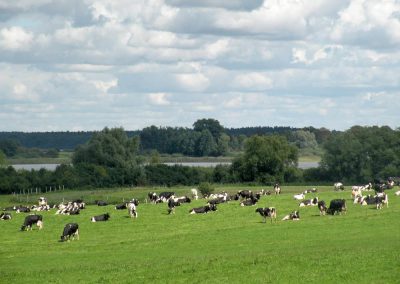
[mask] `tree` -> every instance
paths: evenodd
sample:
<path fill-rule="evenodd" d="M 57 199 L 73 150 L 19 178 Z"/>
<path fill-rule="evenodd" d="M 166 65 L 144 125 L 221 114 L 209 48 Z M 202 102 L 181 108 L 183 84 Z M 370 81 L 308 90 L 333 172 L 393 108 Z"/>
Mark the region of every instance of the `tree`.
<path fill-rule="evenodd" d="M 209 118 L 211 119 L 201 119 L 196 121 L 193 125 L 194 131 L 201 132 L 205 131 L 203 130 L 208 130 L 214 138 L 214 139 L 218 139 L 224 131 L 224 129 L 221 125 L 218 120 L 213 119 Z"/>
<path fill-rule="evenodd" d="M 232 165 L 232 169 L 235 175 L 237 175 L 242 182 L 254 181 L 266 183 L 271 183 L 277 181 L 283 181 L 285 173 L 289 168 L 297 166 L 298 153 L 296 147 L 290 145 L 284 137 L 273 135 L 267 136 L 253 136 L 248 139 L 245 146 L 245 153 L 234 161 Z"/>
<path fill-rule="evenodd" d="M 7 165 L 7 161 L 6 156 L 3 152 L 4 151 L 0 150 L 0 167 L 5 167 Z"/>
<path fill-rule="evenodd" d="M 0 149 L 7 157 L 11 157 L 15 155 L 16 154 L 18 149 L 20 146 L 19 142 L 15 140 L 10 139 L 0 140 Z"/>

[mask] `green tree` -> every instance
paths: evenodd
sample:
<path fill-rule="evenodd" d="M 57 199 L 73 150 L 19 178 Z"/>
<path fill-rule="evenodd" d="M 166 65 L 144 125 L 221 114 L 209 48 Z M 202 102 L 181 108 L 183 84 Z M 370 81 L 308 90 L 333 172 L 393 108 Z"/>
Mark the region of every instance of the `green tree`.
<path fill-rule="evenodd" d="M 297 166 L 298 153 L 296 147 L 290 145 L 284 137 L 273 135 L 267 136 L 253 136 L 248 139 L 245 146 L 245 153 L 234 161 L 232 165 L 232 171 L 238 176 L 241 181 L 254 181 L 266 183 L 269 183 L 277 181 L 283 181 L 285 173 L 289 168 Z"/>
<path fill-rule="evenodd" d="M 201 132 L 205 131 L 203 130 L 208 130 L 214 138 L 214 139 L 218 139 L 224 132 L 224 128 L 221 125 L 218 120 L 213 119 L 209 118 L 211 119 L 201 119 L 196 121 L 193 125 L 194 131 Z"/>
<path fill-rule="evenodd" d="M 4 167 L 7 166 L 7 162 L 6 155 L 2 152 L 4 151 L 0 150 L 0 167 Z"/>

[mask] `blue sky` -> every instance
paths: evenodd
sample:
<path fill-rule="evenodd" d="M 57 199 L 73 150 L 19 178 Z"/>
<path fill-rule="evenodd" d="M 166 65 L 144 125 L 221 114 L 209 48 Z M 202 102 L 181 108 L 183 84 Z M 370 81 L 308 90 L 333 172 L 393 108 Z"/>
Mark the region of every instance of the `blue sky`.
<path fill-rule="evenodd" d="M 125 0 L 114 1 L 95 0 L 0 0 L 0 131 L 54 131 L 99 130 L 105 127 L 123 127 L 128 130 L 140 129 L 149 125 L 190 127 L 199 118 L 214 118 L 227 127 L 262 126 L 325 127 L 329 129 L 345 130 L 354 125 L 388 125 L 396 129 L 400 124 L 400 0 L 312 0 L 229 0 L 223 1 L 201 0 Z"/>

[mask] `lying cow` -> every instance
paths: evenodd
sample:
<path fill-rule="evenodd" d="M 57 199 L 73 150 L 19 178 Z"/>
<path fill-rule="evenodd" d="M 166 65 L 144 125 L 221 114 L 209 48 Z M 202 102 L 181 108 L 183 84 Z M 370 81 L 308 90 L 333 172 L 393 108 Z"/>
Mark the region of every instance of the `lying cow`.
<path fill-rule="evenodd" d="M 126 203 L 121 204 L 117 205 L 115 207 L 116 210 L 122 210 L 127 209 L 127 207 Z"/>
<path fill-rule="evenodd" d="M 346 203 L 345 199 L 333 199 L 335 200 L 331 200 L 329 207 L 327 210 L 327 213 L 333 215 L 334 215 L 337 213 L 342 214 L 340 213 L 345 212 L 345 214 L 347 210 Z"/>
<path fill-rule="evenodd" d="M 64 241 L 68 241 L 72 238 L 74 240 L 76 236 L 79 241 L 79 227 L 77 223 L 69 223 L 65 225 L 62 236 L 60 238 L 62 243 Z"/>
<path fill-rule="evenodd" d="M 305 198 L 305 194 L 303 193 L 299 194 L 297 194 L 292 197 L 296 200 L 303 200 Z"/>
<path fill-rule="evenodd" d="M 318 197 L 314 197 L 316 198 L 306 200 L 301 202 L 299 205 L 299 207 L 310 206 L 317 206 L 318 204 Z"/>
<path fill-rule="evenodd" d="M 376 209 L 382 209 L 384 203 L 388 208 L 388 195 L 384 193 L 378 193 L 377 195 L 373 196 L 369 195 L 363 198 L 360 203 L 362 205 L 375 205 L 376 207 Z"/>
<path fill-rule="evenodd" d="M 320 202 L 319 200 L 317 205 L 320 212 L 320 215 L 325 215 L 327 211 L 327 209 L 325 201 L 321 200 Z"/>
<path fill-rule="evenodd" d="M 95 203 L 96 205 L 101 206 L 106 206 L 109 204 L 107 202 L 100 200 L 96 200 Z"/>
<path fill-rule="evenodd" d="M 396 191 L 395 194 L 396 196 L 400 196 L 400 190 L 398 191 Z"/>
<path fill-rule="evenodd" d="M 42 215 L 29 215 L 27 216 L 26 216 L 23 224 L 21 227 L 21 231 L 30 230 L 32 230 L 32 227 L 35 223 L 41 230 L 43 227 L 43 220 Z"/>
<path fill-rule="evenodd" d="M 316 193 L 319 191 L 315 188 L 310 188 L 312 189 L 308 189 L 303 192 L 304 194 L 311 193 Z"/>
<path fill-rule="evenodd" d="M 344 190 L 344 186 L 343 183 L 339 182 L 336 182 L 334 185 L 334 190 L 336 191 L 340 190 Z"/>
<path fill-rule="evenodd" d="M 23 206 L 21 206 L 16 209 L 16 213 L 21 213 L 21 212 L 25 213 L 29 213 L 31 211 L 30 208 Z"/>
<path fill-rule="evenodd" d="M 267 207 L 263 208 L 258 208 L 254 211 L 260 214 L 263 218 L 265 224 L 266 223 L 266 219 L 267 217 L 271 219 L 271 224 L 272 222 L 273 218 L 276 222 L 277 212 L 275 207 Z"/>
<path fill-rule="evenodd" d="M 245 200 L 241 202 L 240 201 L 240 206 L 250 206 L 257 205 L 255 204 L 259 201 L 258 200 L 256 197 L 252 196 L 250 198 Z"/>
<path fill-rule="evenodd" d="M 109 213 L 104 213 L 106 214 L 103 214 L 96 216 L 91 217 L 91 222 L 107 221 L 110 217 Z"/>
<path fill-rule="evenodd" d="M 12 218 L 12 217 L 11 213 L 3 212 L 1 213 L 0 214 L 0 220 L 11 220 Z"/>
<path fill-rule="evenodd" d="M 193 209 L 189 210 L 189 214 L 202 214 L 207 213 L 211 211 L 217 211 L 217 206 L 215 205 L 209 204 L 211 205 L 202 206 L 204 207 L 192 208 Z"/>
<path fill-rule="evenodd" d="M 292 212 L 288 215 L 285 216 L 282 220 L 282 221 L 289 220 L 297 221 L 300 220 L 300 216 L 299 211 L 294 211 Z"/>

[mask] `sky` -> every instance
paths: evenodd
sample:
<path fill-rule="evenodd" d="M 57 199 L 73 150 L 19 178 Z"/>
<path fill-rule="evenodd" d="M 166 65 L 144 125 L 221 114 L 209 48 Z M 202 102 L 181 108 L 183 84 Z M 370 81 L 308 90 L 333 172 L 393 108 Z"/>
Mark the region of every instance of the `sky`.
<path fill-rule="evenodd" d="M 219 0 L 0 0 L 0 131 L 79 131 L 100 130 L 106 127 L 122 127 L 127 130 L 136 130 L 153 125 L 191 127 L 197 119 L 215 118 L 225 127 L 265 126 L 324 127 L 333 130 L 345 130 L 353 126 L 387 125 L 393 128 L 400 127 L 400 0 Z"/>

